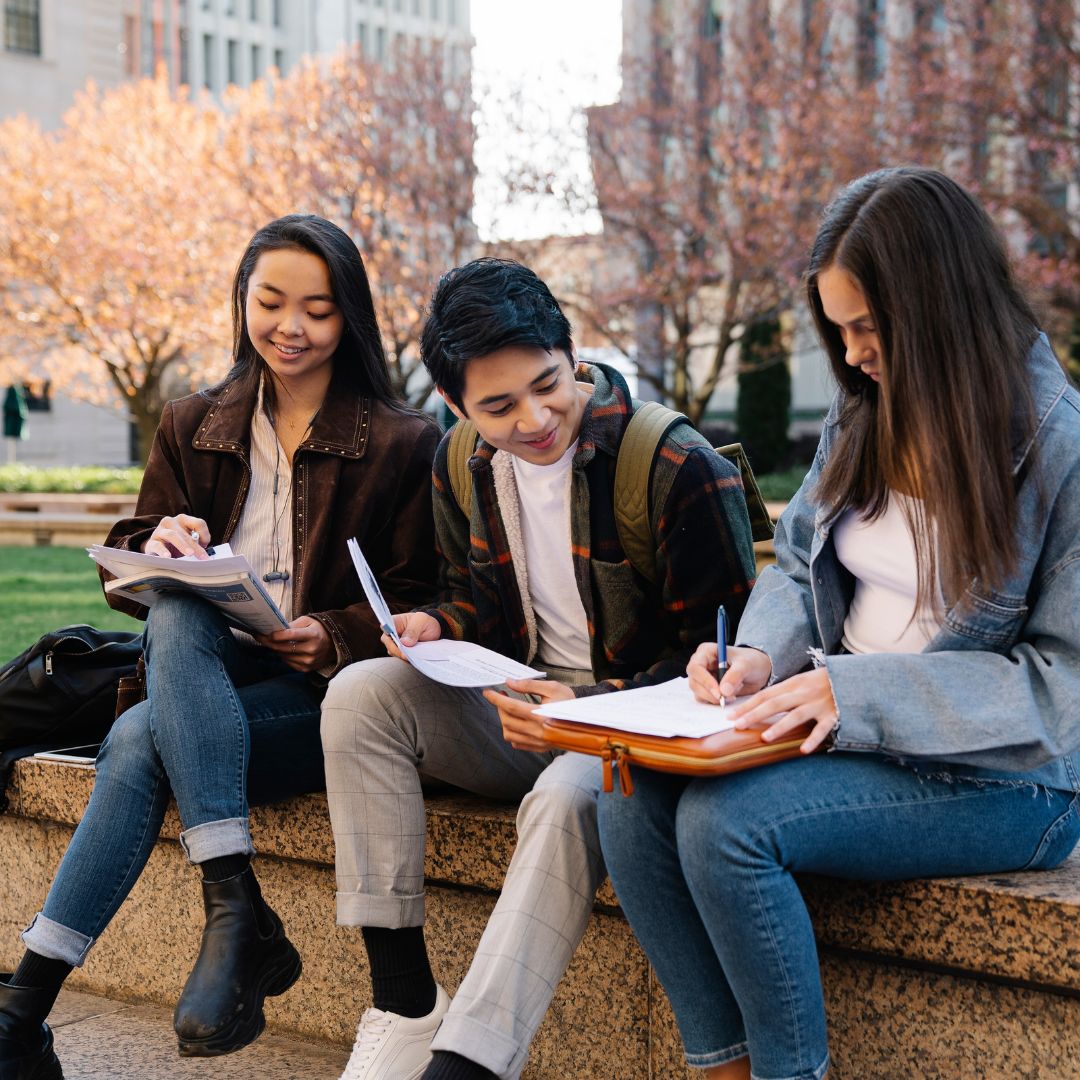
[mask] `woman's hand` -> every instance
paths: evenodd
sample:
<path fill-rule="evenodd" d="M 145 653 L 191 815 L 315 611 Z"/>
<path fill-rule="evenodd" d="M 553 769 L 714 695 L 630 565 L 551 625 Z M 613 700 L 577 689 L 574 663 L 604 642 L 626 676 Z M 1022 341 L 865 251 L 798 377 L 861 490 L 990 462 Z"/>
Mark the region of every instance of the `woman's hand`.
<path fill-rule="evenodd" d="M 288 628 L 275 631 L 267 635 L 255 635 L 259 643 L 277 654 L 286 665 L 300 672 L 317 671 L 328 666 L 335 661 L 337 653 L 330 634 L 320 621 L 309 616 L 301 616 L 291 622 Z"/>
<path fill-rule="evenodd" d="M 535 710 L 541 705 L 554 701 L 571 699 L 574 695 L 570 687 L 557 681 L 544 679 L 507 680 L 506 686 L 515 692 L 536 696 L 541 699 L 539 704 L 519 700 L 497 691 L 488 689 L 483 692 L 485 699 L 497 708 L 505 739 L 515 749 L 539 752 L 545 752 L 551 749 L 542 734 L 544 718 L 535 715 Z"/>
<path fill-rule="evenodd" d="M 206 550 L 210 543 L 210 535 L 207 524 L 203 519 L 186 514 L 179 514 L 174 517 L 166 516 L 161 519 L 142 549 L 147 554 L 169 557 L 194 556 L 200 559 L 205 559 L 209 557 Z"/>
<path fill-rule="evenodd" d="M 409 647 L 421 641 L 438 640 L 441 636 L 441 625 L 434 617 L 423 612 L 412 612 L 393 616 L 395 630 L 403 645 Z M 381 640 L 389 655 L 404 659 L 394 640 L 388 634 L 383 634 Z"/>
<path fill-rule="evenodd" d="M 785 713 L 762 733 L 763 741 L 771 742 L 808 721 L 812 721 L 815 726 L 800 748 L 806 755 L 817 749 L 834 729 L 838 721 L 838 712 L 827 668 L 821 667 L 808 672 L 800 673 L 761 691 L 732 709 L 730 715 L 739 730 L 764 723 L 781 713 Z"/>
<path fill-rule="evenodd" d="M 756 649 L 741 647 L 729 647 L 727 651 L 728 669 L 722 680 L 717 681 L 718 659 L 718 648 L 715 643 L 705 642 L 698 647 L 688 663 L 687 672 L 690 686 L 697 700 L 708 704 L 720 704 L 721 698 L 731 699 L 741 694 L 755 693 L 767 684 L 772 672 L 771 660 L 766 654 Z"/>

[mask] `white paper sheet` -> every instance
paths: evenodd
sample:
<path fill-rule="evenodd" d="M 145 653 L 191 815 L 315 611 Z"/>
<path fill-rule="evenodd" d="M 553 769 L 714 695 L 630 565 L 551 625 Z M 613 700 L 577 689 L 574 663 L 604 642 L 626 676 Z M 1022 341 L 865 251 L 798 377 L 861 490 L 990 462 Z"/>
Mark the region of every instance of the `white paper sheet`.
<path fill-rule="evenodd" d="M 248 573 L 254 577 L 255 573 L 245 556 L 234 554 L 228 544 L 215 549 L 215 554 L 203 559 L 188 556 L 175 558 L 107 547 L 100 545 L 92 545 L 86 549 L 90 558 L 118 577 L 122 578 L 165 567 L 174 567 L 179 563 L 183 563 L 183 572 L 190 577 L 216 577 L 234 573 Z"/>
<path fill-rule="evenodd" d="M 537 709 L 537 715 L 608 727 L 630 732 L 668 737 L 701 737 L 734 728 L 734 722 L 726 718 L 731 704 L 725 707 L 701 703 L 695 700 L 687 678 L 679 678 L 661 684 L 565 701 L 552 702 Z"/>
<path fill-rule="evenodd" d="M 476 688 L 502 685 L 508 678 L 526 679 L 546 677 L 544 673 L 474 643 L 445 639 L 419 643 L 410 647 L 403 646 L 394 628 L 393 616 L 382 595 L 372 571 L 355 538 L 346 543 L 366 596 L 384 632 L 394 640 L 409 663 L 426 676 L 445 685 Z"/>

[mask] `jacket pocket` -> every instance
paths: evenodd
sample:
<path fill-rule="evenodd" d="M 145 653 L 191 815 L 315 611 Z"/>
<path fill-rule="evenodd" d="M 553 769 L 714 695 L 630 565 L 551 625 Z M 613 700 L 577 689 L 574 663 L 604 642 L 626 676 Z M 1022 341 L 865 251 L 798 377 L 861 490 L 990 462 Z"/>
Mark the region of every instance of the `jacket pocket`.
<path fill-rule="evenodd" d="M 998 650 L 1007 649 L 1016 642 L 1026 621 L 1029 610 L 1025 598 L 1012 596 L 988 590 L 983 591 L 973 584 L 967 590 L 962 601 L 947 612 L 944 622 L 950 631 L 992 646 Z"/>
<path fill-rule="evenodd" d="M 605 648 L 605 654 L 609 660 L 622 660 L 626 658 L 622 647 L 639 638 L 643 623 L 645 595 L 639 578 L 627 559 L 617 563 L 592 561 L 590 565 L 595 624 Z M 649 622 L 657 623 L 654 616 Z M 660 627 L 656 626 L 655 631 L 659 633 Z"/>

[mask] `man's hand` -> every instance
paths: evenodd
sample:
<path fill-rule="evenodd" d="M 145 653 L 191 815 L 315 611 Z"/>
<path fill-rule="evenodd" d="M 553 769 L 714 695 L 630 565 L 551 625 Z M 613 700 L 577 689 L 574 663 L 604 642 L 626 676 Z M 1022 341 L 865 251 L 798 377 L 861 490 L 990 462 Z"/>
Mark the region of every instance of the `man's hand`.
<path fill-rule="evenodd" d="M 515 692 L 540 697 L 539 704 L 520 700 L 494 690 L 486 689 L 483 693 L 486 700 L 497 708 L 505 739 L 515 749 L 538 752 L 546 752 L 552 748 L 542 736 L 543 717 L 535 716 L 535 710 L 541 705 L 554 701 L 571 699 L 574 695 L 570 687 L 556 681 L 544 679 L 507 680 L 506 686 Z"/>
<path fill-rule="evenodd" d="M 434 617 L 422 612 L 410 612 L 393 616 L 395 630 L 403 645 L 409 647 L 421 641 L 438 640 L 441 636 L 441 625 Z M 389 655 L 404 659 L 394 640 L 388 634 L 383 634 L 381 640 Z"/>

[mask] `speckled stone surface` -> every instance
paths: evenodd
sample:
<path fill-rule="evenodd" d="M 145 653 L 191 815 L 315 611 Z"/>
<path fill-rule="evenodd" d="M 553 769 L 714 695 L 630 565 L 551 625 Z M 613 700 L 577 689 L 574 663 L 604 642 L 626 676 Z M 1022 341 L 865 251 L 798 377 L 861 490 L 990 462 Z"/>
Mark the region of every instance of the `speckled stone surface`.
<path fill-rule="evenodd" d="M 50 1018 L 66 1080 L 169 1080 L 189 1077 L 193 1080 L 336 1080 L 349 1056 L 347 1050 L 266 1034 L 242 1052 L 213 1060 L 178 1058 L 169 1009 L 146 1006 L 133 1006 L 82 993 L 64 991 Z"/>
<path fill-rule="evenodd" d="M 1080 1076 L 1080 1000 L 965 978 L 827 957 L 823 966 L 829 1021 L 831 1053 L 835 1063 L 828 1080 L 859 1080 L 918 1076 L 946 1080 L 1077 1080 Z"/>
<path fill-rule="evenodd" d="M 890 884 L 868 884 L 809 878 L 801 881 L 823 947 L 835 1077 L 1080 1077 L 1080 1001 L 1040 989 L 1080 988 L 1080 855 L 1074 854 L 1059 871 Z M 536 1040 L 525 1078 L 690 1077 L 669 1007 L 605 884 L 587 936 Z M 288 994 L 267 1003 L 270 1028 L 348 1046 L 360 1012 L 369 1004 L 366 962 L 358 933 L 333 926 L 333 850 L 324 797 L 319 794 L 253 813 L 259 880 L 305 959 L 305 976 Z M 97 992 L 171 1007 L 195 956 L 202 921 L 198 880 L 174 840 L 162 839 L 136 889 L 72 984 Z M 428 799 L 428 943 L 437 977 L 452 991 L 463 977 L 513 850 L 515 807 L 443 792 Z M 93 771 L 44 763 L 20 762 L 11 793 L 14 815 L 0 816 L 0 855 L 9 873 L 0 877 L 0 967 L 12 964 L 22 952 L 16 933 L 38 908 L 89 794 Z M 894 965 L 891 958 L 1035 984 L 1016 987 Z M 175 837 L 180 825 L 172 814 L 162 835 Z M 861 956 L 839 955 L 830 946 L 857 951 Z"/>
<path fill-rule="evenodd" d="M 1057 870 L 901 883 L 856 883 L 816 878 L 804 878 L 801 883 L 821 942 L 962 970 L 1080 990 L 1080 877 L 1080 848 Z"/>

